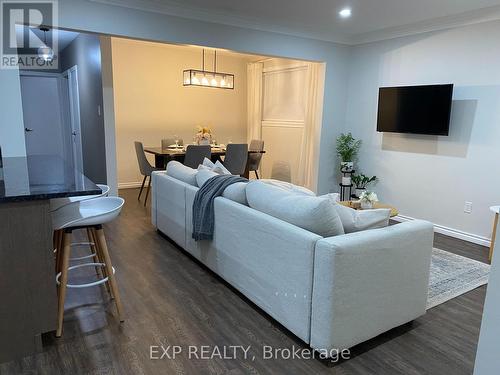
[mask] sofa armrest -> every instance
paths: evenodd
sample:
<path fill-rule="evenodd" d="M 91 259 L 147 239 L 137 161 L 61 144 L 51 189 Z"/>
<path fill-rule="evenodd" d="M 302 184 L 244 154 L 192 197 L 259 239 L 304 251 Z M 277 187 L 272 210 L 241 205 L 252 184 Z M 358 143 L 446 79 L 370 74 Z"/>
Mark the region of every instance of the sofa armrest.
<path fill-rule="evenodd" d="M 411 321 L 424 314 L 426 309 L 431 256 L 433 244 L 433 224 L 417 220 L 379 229 L 365 231 L 323 239 L 317 242 L 315 250 L 311 329 L 311 346 L 318 350 L 345 349 L 365 341 L 393 328 Z"/>

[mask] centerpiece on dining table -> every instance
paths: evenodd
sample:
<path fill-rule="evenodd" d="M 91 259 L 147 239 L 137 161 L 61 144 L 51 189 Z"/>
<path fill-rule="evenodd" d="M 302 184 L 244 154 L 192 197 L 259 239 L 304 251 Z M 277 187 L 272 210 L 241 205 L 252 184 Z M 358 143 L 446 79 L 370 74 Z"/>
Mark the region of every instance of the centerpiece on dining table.
<path fill-rule="evenodd" d="M 212 132 L 210 128 L 211 127 L 203 127 L 199 126 L 197 129 L 197 133 L 195 134 L 194 139 L 195 143 L 199 145 L 210 145 L 212 142 Z"/>

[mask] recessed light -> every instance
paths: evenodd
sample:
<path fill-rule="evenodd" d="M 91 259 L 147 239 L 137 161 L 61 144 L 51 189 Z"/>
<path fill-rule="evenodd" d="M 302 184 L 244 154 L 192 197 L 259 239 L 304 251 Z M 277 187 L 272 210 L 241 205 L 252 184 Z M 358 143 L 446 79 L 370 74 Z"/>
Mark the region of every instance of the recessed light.
<path fill-rule="evenodd" d="M 349 8 L 346 8 L 342 9 L 339 13 L 339 15 L 343 18 L 349 18 L 352 14 L 352 10 Z"/>

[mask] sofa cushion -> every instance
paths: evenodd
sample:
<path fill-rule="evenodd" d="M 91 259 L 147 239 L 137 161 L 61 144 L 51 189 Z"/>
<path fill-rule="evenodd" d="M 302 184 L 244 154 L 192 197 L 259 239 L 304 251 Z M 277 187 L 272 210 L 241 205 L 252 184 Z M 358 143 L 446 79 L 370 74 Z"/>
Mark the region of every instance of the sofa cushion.
<path fill-rule="evenodd" d="M 304 187 L 292 184 L 292 183 L 282 181 L 273 179 L 260 179 L 259 181 L 288 191 L 300 194 L 312 196 L 316 196 L 316 194 L 310 190 Z"/>
<path fill-rule="evenodd" d="M 391 209 L 379 209 L 357 210 L 338 204 L 335 204 L 335 208 L 342 222 L 345 233 L 349 233 L 372 229 L 387 227 L 389 224 Z"/>
<path fill-rule="evenodd" d="M 248 183 L 246 182 L 237 182 L 227 187 L 224 191 L 222 195 L 224 197 L 231 200 L 244 205 L 248 206 L 248 204 L 246 196 L 246 187 Z"/>
<path fill-rule="evenodd" d="M 324 237 L 336 236 L 344 233 L 342 223 L 336 210 L 335 205 L 331 200 L 303 194 L 298 194 L 265 182 L 257 181 L 253 181 L 247 184 L 246 192 L 248 204 L 252 208 L 317 234 Z"/>
<path fill-rule="evenodd" d="M 179 180 L 193 186 L 197 186 L 196 176 L 198 172 L 197 170 L 184 165 L 177 161 L 170 161 L 167 165 L 166 174 L 169 176 Z"/>

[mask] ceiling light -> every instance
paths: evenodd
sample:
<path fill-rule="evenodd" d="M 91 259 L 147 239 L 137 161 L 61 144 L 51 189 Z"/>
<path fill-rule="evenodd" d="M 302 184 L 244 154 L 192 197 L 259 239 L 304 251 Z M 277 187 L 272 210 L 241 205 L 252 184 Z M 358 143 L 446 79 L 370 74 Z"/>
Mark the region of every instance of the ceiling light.
<path fill-rule="evenodd" d="M 346 8 L 342 9 L 339 13 L 339 15 L 343 18 L 349 18 L 352 14 L 352 10 L 349 8 Z"/>
<path fill-rule="evenodd" d="M 214 52 L 214 65 L 212 71 L 205 69 L 205 51 L 203 48 L 202 55 L 202 70 L 190 69 L 183 71 L 183 78 L 184 86 L 197 86 L 218 88 L 227 89 L 234 89 L 234 76 L 233 74 L 218 72 L 217 69 L 217 51 Z M 197 77 L 201 77 L 201 79 Z"/>
<path fill-rule="evenodd" d="M 53 61 L 54 57 L 54 53 L 53 49 L 48 46 L 47 43 L 46 36 L 46 32 L 50 30 L 49 29 L 45 27 L 41 27 L 40 30 L 43 31 L 44 35 L 44 40 L 43 44 L 38 50 L 38 55 L 45 61 L 49 62 Z"/>

